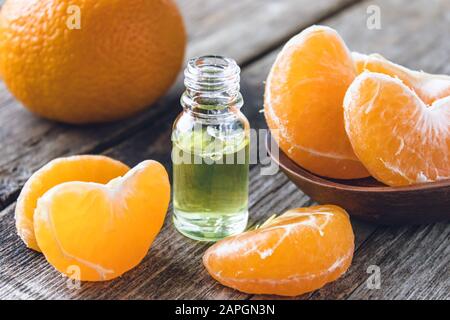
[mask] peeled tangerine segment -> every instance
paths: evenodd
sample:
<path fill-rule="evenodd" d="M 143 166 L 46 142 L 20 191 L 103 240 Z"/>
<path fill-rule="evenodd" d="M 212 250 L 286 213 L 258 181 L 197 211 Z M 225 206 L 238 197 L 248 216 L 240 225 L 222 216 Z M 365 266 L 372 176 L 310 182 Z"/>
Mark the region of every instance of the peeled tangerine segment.
<path fill-rule="evenodd" d="M 344 109 L 346 130 L 355 151 L 359 158 L 374 177 L 385 184 L 392 186 L 403 186 L 446 179 L 450 178 L 450 96 L 434 100 L 431 105 L 427 105 L 416 92 L 399 79 L 381 73 L 365 72 L 356 78 L 348 90 L 344 102 Z M 440 86 L 436 90 L 436 96 L 443 95 L 439 90 Z M 436 81 L 441 80 L 442 76 L 437 76 Z M 431 78 L 426 81 L 434 82 Z M 427 78 L 431 75 L 423 75 Z"/>
<path fill-rule="evenodd" d="M 339 278 L 350 266 L 354 250 L 354 236 L 348 215 L 341 207 L 329 205 L 292 209 L 280 216 L 267 222 L 260 228 L 227 238 L 217 243 L 208 249 L 203 258 L 203 263 L 212 277 L 224 285 L 228 286 L 243 292 L 254 294 L 273 294 L 287 296 L 295 296 L 318 289 L 326 284 Z"/>
<path fill-rule="evenodd" d="M 33 215 L 39 198 L 47 191 L 53 187 L 64 182 L 75 181 L 106 183 L 115 178 L 124 175 L 130 168 L 119 161 L 104 156 L 94 155 L 81 155 L 55 159 L 34 173 L 25 184 L 18 198 L 15 213 L 17 232 L 26 245 L 30 248 L 40 252 L 40 250 L 35 238 L 33 222 Z"/>
<path fill-rule="evenodd" d="M 47 260 L 59 271 L 73 278 L 88 281 L 101 281 L 115 278 L 139 264 L 147 253 L 154 239 L 162 227 L 170 199 L 170 186 L 167 173 L 162 165 L 154 161 L 144 161 L 123 176 L 115 179 L 106 184 L 79 182 L 69 182 L 58 185 L 47 192 L 39 200 L 34 216 L 34 224 L 37 241 Z"/>
<path fill-rule="evenodd" d="M 357 72 L 351 55 L 344 42 L 335 30 L 322 26 L 312 26 L 291 39 L 280 52 L 271 70 L 266 83 L 265 98 L 265 116 L 269 127 L 280 147 L 291 159 L 301 166 L 317 174 L 329 177 L 346 179 L 366 177 L 370 175 L 357 158 L 346 135 L 344 126 L 342 105 L 344 96 L 347 89 L 356 76 Z"/>
<path fill-rule="evenodd" d="M 416 93 L 417 95 L 425 104 L 430 105 L 437 100 L 445 97 L 450 96 L 450 76 L 429 74 L 424 72 L 411 70 L 400 65 L 394 63 L 377 54 L 365 55 L 353 51 L 352 55 L 358 74 L 366 71 L 386 74 L 392 77 L 400 79 L 403 83 Z"/>

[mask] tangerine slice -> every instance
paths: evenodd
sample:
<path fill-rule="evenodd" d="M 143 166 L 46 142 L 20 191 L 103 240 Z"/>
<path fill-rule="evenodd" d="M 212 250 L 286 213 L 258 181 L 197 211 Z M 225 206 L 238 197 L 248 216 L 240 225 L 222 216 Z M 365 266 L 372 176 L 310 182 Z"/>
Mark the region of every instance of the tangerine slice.
<path fill-rule="evenodd" d="M 274 294 L 286 296 L 295 296 L 318 289 L 326 284 L 339 278 L 350 266 L 354 250 L 354 236 L 348 215 L 341 207 L 329 205 L 306 208 L 296 208 L 288 211 L 257 229 L 224 239 L 209 248 L 203 257 L 203 263 L 212 277 L 224 285 L 250 294 Z"/>
<path fill-rule="evenodd" d="M 34 235 L 33 216 L 38 200 L 44 193 L 53 187 L 64 182 L 73 181 L 80 181 L 106 183 L 115 178 L 124 175 L 130 168 L 119 161 L 103 156 L 95 155 L 81 155 L 55 159 L 34 173 L 25 184 L 18 198 L 15 210 L 16 228 L 19 236 L 29 248 L 40 251 Z"/>
<path fill-rule="evenodd" d="M 358 76 L 349 88 L 344 101 L 344 109 L 346 130 L 355 151 L 359 158 L 374 177 L 385 184 L 392 186 L 402 186 L 426 182 L 430 182 L 450 178 L 450 96 L 436 100 L 428 107 L 418 94 L 400 80 L 381 73 L 365 72 Z"/>
<path fill-rule="evenodd" d="M 39 200 L 34 216 L 34 224 L 36 239 L 46 258 L 57 270 L 75 279 L 87 281 L 103 281 L 115 278 L 139 264 L 147 253 L 154 239 L 162 227 L 170 199 L 170 185 L 167 172 L 161 164 L 155 161 L 144 161 L 126 174 L 105 184 L 81 182 L 66 182 L 47 191 Z"/>
<path fill-rule="evenodd" d="M 265 115 L 268 125 L 281 149 L 294 161 L 301 166 L 319 175 L 335 178 L 349 179 L 365 177 L 369 175 L 354 153 L 345 132 L 342 107 L 343 98 L 348 87 L 357 75 L 352 57 L 344 42 L 335 30 L 322 26 L 313 26 L 306 29 L 287 43 L 279 54 L 271 70 L 266 83 L 265 98 Z"/>
<path fill-rule="evenodd" d="M 416 93 L 425 104 L 430 105 L 435 101 L 445 97 L 450 96 L 450 77 L 445 75 L 435 75 L 417 71 L 411 70 L 402 66 L 389 61 L 379 54 L 366 55 L 354 52 L 352 54 L 358 74 L 367 71 L 385 74 L 399 79 L 412 90 Z"/>

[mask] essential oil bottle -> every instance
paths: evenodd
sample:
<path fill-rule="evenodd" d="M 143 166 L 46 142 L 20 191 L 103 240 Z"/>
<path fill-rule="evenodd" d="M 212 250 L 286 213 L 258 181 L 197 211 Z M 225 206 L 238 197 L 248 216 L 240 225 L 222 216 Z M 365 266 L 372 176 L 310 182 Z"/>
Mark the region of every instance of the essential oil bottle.
<path fill-rule="evenodd" d="M 242 232 L 246 227 L 248 219 L 249 139 L 249 122 L 240 111 L 243 101 L 240 91 L 240 69 L 234 60 L 218 56 L 204 56 L 190 60 L 185 71 L 185 82 L 186 90 L 181 99 L 183 110 L 174 123 L 172 136 L 173 186 L 174 224 L 181 233 L 190 238 L 203 241 L 216 241 L 225 237 Z"/>

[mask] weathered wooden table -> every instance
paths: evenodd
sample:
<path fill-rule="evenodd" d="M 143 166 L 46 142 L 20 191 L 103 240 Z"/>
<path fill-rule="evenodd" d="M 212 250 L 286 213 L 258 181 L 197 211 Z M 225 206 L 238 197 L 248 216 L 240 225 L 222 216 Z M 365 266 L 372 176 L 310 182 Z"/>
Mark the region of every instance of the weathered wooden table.
<path fill-rule="evenodd" d="M 16 234 L 13 216 L 16 198 L 25 181 L 34 171 L 53 158 L 66 155 L 90 153 L 103 154 L 114 157 L 132 165 L 149 158 L 161 161 L 170 171 L 170 134 L 172 121 L 181 110 L 178 101 L 183 88 L 179 80 L 169 93 L 146 112 L 123 122 L 99 126 L 77 127 L 58 124 L 37 118 L 25 110 L 8 92 L 2 83 L 0 92 L 0 299 L 115 299 L 220 299 L 258 299 L 266 297 L 247 295 L 224 287 L 211 279 L 201 264 L 201 257 L 208 245 L 186 239 L 177 233 L 168 217 L 163 229 L 143 263 L 119 279 L 104 283 L 83 283 L 80 289 L 67 288 L 66 280 L 47 263 L 42 255 L 27 249 Z M 433 73 L 450 73 L 450 0 L 378 0 L 368 1 L 346 0 L 207 0 L 179 0 L 188 27 L 190 41 L 186 57 L 210 53 L 234 57 L 242 67 L 242 89 L 246 103 L 243 110 L 255 128 L 265 128 L 263 115 L 259 111 L 262 107 L 263 83 L 276 54 L 287 39 L 312 24 L 325 24 L 337 29 L 352 50 L 368 53 L 378 52 L 397 62 L 416 69 L 423 69 Z M 353 264 L 344 277 L 318 291 L 299 297 L 300 299 L 450 299 L 450 225 L 445 223 L 421 226 L 397 227 L 376 226 L 354 220 L 353 224 L 356 235 L 356 250 Z M 259 223 L 275 212 L 281 212 L 288 208 L 310 205 L 314 202 L 296 188 L 282 173 L 272 176 L 261 176 L 257 166 L 251 170 L 250 214 L 252 223 Z M 381 30 L 369 30 L 366 25 L 369 5 L 379 6 L 381 10 Z M 371 289 L 367 285 L 372 265 L 380 267 L 381 285 L 379 289 Z"/>

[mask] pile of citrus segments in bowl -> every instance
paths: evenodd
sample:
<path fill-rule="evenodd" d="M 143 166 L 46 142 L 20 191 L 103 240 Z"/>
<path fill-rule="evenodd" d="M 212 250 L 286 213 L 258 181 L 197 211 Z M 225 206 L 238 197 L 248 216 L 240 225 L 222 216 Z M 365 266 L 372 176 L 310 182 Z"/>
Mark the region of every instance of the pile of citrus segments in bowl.
<path fill-rule="evenodd" d="M 414 71 L 393 63 L 376 54 L 352 53 L 335 30 L 321 26 L 312 26 L 291 39 L 280 52 L 266 80 L 264 112 L 267 123 L 281 150 L 298 165 L 319 176 L 337 179 L 357 179 L 371 176 L 387 186 L 401 187 L 450 179 L 450 77 Z M 182 17 L 174 1 L 119 0 L 115 1 L 17 1 L 7 0 L 0 14 L 0 74 L 8 89 L 30 111 L 48 119 L 73 124 L 97 123 L 120 120 L 140 112 L 160 98 L 174 82 L 183 64 L 187 38 Z M 135 268 L 147 255 L 165 220 L 171 197 L 171 186 L 166 168 L 156 161 L 146 160 L 130 169 L 126 164 L 105 156 L 81 155 L 54 159 L 38 170 L 27 180 L 19 196 L 15 210 L 17 232 L 27 247 L 42 253 L 50 264 L 59 272 L 82 281 L 105 281 L 114 279 Z M 220 240 L 204 253 L 202 261 L 208 273 L 223 285 L 248 293 L 294 296 L 318 289 L 342 276 L 351 265 L 355 247 L 352 226 L 347 211 L 336 205 L 321 205 L 307 208 L 293 208 L 251 230 Z M 88 13 L 83 18 L 84 28 L 69 33 L 63 13 L 71 3 Z M 71 271 L 74 265 L 80 271 L 74 275 Z"/>
<path fill-rule="evenodd" d="M 450 179 L 450 76 L 434 75 L 411 70 L 391 62 L 376 54 L 367 55 L 350 52 L 336 31 L 328 27 L 312 26 L 291 39 L 279 54 L 267 80 L 265 96 L 265 115 L 267 122 L 283 152 L 298 165 L 320 176 L 338 179 L 353 179 L 371 176 L 388 186 L 404 186 Z"/>

